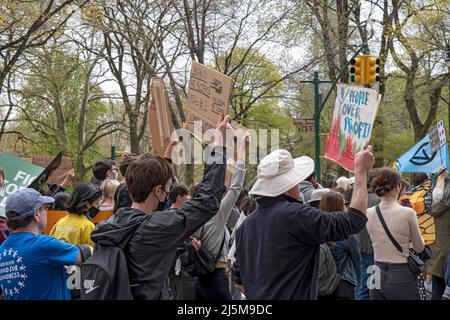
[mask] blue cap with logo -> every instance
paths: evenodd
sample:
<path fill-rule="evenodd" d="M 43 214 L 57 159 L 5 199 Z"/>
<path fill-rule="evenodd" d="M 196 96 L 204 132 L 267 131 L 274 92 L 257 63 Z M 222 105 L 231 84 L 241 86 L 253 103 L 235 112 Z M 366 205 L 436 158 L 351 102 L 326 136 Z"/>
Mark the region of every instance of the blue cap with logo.
<path fill-rule="evenodd" d="M 8 197 L 5 207 L 5 211 L 7 215 L 9 220 L 16 219 L 22 219 L 34 215 L 37 210 L 42 206 L 46 204 L 50 204 L 54 203 L 54 199 L 52 197 L 42 196 L 37 190 L 30 188 L 26 188 L 19 190 Z"/>

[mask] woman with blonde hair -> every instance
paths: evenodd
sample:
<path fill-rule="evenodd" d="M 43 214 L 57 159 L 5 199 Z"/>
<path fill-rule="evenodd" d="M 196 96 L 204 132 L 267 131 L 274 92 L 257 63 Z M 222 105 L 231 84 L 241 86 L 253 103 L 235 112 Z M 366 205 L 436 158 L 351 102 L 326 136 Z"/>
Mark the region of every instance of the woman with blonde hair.
<path fill-rule="evenodd" d="M 120 182 L 116 180 L 112 179 L 108 179 L 103 181 L 100 187 L 102 194 L 102 200 L 99 207 L 100 211 L 112 211 L 114 208 L 114 196 L 117 189 L 120 184 Z"/>

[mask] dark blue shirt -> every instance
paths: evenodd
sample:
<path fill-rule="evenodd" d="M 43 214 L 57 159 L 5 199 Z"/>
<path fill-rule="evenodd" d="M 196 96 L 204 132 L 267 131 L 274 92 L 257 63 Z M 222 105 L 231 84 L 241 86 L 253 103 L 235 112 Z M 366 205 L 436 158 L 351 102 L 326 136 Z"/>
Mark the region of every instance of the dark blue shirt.
<path fill-rule="evenodd" d="M 304 205 L 292 198 L 283 195 L 276 197 L 263 197 L 258 200 L 258 209 L 247 218 L 236 233 L 237 252 L 236 250 L 237 265 L 247 298 L 251 300 L 289 300 L 316 299 L 318 290 L 320 244 L 332 241 L 346 240 L 350 234 L 354 234 L 362 230 L 367 221 L 366 215 L 351 207 L 348 212 L 326 212 Z"/>

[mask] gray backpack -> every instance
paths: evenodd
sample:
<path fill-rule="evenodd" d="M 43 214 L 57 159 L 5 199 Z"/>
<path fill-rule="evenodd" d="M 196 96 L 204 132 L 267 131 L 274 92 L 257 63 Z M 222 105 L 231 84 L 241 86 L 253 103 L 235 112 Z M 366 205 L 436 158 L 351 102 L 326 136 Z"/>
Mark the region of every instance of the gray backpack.
<path fill-rule="evenodd" d="M 324 296 L 332 294 L 337 288 L 341 279 L 341 275 L 338 273 L 335 261 L 329 246 L 325 243 L 320 245 L 319 271 L 319 281 L 318 296 Z"/>

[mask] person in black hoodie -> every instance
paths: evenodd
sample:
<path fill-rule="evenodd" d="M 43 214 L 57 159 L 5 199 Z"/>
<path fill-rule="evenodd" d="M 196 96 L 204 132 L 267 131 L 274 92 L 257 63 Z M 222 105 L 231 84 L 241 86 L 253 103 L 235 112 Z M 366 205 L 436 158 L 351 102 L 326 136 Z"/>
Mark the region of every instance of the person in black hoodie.
<path fill-rule="evenodd" d="M 217 124 L 214 146 L 207 154 L 211 154 L 205 167 L 204 179 L 194 197 L 183 203 L 180 209 L 157 211 L 166 200 L 172 180 L 172 168 L 169 162 L 161 157 L 145 155 L 145 157 L 134 161 L 127 170 L 126 177 L 127 186 L 133 202 L 131 208 L 122 208 L 107 220 L 97 225 L 91 235 L 92 240 L 98 245 L 113 245 L 122 247 L 127 261 L 131 290 L 134 299 L 141 300 L 167 299 L 167 286 L 169 270 L 179 244 L 197 230 L 218 212 L 220 195 L 224 192 L 225 188 L 224 184 L 226 161 L 224 142 L 226 130 L 231 128 L 229 124 L 230 117 L 228 116 Z"/>

